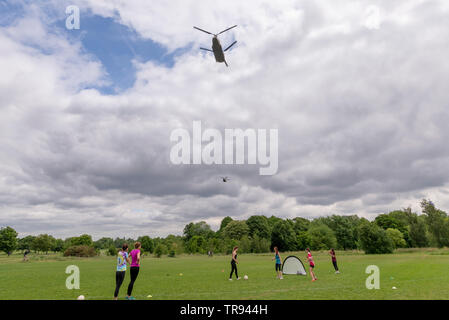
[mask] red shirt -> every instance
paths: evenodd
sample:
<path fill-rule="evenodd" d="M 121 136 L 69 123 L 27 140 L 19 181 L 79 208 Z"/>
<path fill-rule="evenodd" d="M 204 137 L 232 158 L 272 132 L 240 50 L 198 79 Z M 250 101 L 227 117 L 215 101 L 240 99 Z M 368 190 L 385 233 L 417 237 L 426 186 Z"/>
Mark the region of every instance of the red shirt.
<path fill-rule="evenodd" d="M 313 258 L 310 252 L 308 252 L 308 256 L 307 256 L 309 263 L 310 266 L 314 266 L 314 263 Z"/>

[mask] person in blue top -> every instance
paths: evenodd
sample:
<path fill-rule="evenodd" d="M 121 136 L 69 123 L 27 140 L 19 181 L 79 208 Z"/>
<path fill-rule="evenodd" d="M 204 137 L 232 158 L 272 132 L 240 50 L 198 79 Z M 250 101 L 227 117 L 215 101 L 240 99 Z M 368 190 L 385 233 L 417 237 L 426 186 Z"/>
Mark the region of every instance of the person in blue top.
<path fill-rule="evenodd" d="M 118 252 L 117 257 L 117 261 L 116 282 L 116 287 L 114 295 L 114 300 L 117 300 L 120 288 L 125 278 L 127 263 L 129 264 L 131 263 L 129 259 L 128 249 L 128 245 L 126 244 L 127 243 L 123 244 L 122 249 Z"/>
<path fill-rule="evenodd" d="M 277 278 L 282 279 L 283 279 L 282 270 L 282 260 L 279 252 L 277 247 L 274 247 L 275 255 L 275 257 L 271 260 L 276 260 L 276 262 L 275 269 L 277 273 Z"/>

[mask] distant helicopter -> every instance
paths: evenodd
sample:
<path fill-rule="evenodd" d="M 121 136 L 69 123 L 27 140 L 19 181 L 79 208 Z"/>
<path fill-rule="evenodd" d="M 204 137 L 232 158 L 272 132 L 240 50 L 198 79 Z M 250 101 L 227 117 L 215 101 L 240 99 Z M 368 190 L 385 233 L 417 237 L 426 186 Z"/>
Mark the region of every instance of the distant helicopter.
<path fill-rule="evenodd" d="M 224 53 L 237 43 L 237 41 L 235 41 L 229 46 L 224 50 L 223 50 L 220 42 L 217 36 L 232 29 L 238 26 L 236 25 L 234 26 L 229 28 L 217 34 L 214 34 L 194 26 L 193 28 L 206 33 L 214 36 L 212 40 L 212 50 L 205 48 L 199 48 L 202 50 L 213 52 L 217 63 L 219 63 L 224 62 L 227 67 L 228 67 L 228 65 L 225 59 Z"/>
<path fill-rule="evenodd" d="M 226 183 L 227 181 L 228 183 L 229 178 L 227 177 L 221 177 L 222 181 Z"/>

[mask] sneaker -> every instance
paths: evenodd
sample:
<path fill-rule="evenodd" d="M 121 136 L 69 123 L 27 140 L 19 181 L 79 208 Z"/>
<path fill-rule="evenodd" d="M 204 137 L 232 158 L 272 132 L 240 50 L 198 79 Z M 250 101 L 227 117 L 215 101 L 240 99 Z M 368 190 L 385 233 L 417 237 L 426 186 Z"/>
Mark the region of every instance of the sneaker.
<path fill-rule="evenodd" d="M 230 281 L 232 281 L 231 277 L 229 280 Z"/>
<path fill-rule="evenodd" d="M 128 297 L 127 295 L 126 300 L 136 300 L 134 297 L 130 296 Z"/>
<path fill-rule="evenodd" d="M 238 277 L 237 280 L 240 280 L 242 278 Z"/>
<path fill-rule="evenodd" d="M 337 271 L 334 273 L 339 274 L 340 274 L 340 271 Z"/>
<path fill-rule="evenodd" d="M 284 279 L 282 278 L 284 277 L 280 277 L 280 280 Z"/>

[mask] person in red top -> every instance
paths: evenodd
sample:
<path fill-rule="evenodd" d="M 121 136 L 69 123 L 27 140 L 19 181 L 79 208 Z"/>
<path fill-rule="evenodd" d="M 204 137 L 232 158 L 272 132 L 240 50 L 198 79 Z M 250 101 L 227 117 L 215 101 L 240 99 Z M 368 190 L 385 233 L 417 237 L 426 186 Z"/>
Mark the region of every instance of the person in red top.
<path fill-rule="evenodd" d="M 336 255 L 334 249 L 332 248 L 329 252 L 330 256 L 331 254 L 332 262 L 336 272 L 334 273 L 338 274 L 340 273 L 340 272 L 337 265 Z"/>
<path fill-rule="evenodd" d="M 307 259 L 309 263 L 309 270 L 312 277 L 312 282 L 317 280 L 317 279 L 313 271 L 313 270 L 315 266 L 312 255 L 309 248 L 307 248 Z"/>

